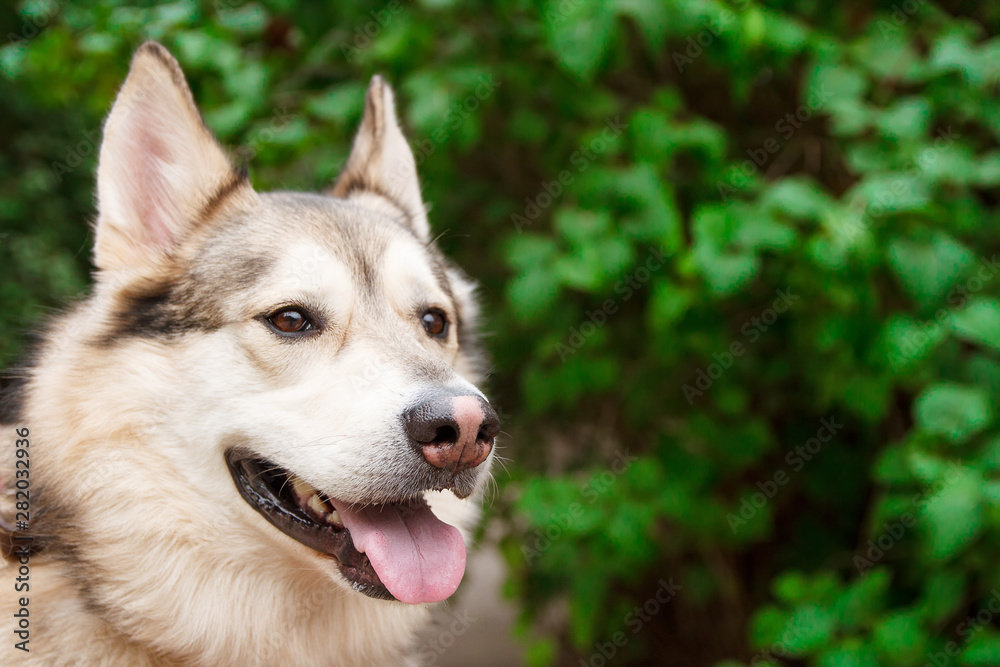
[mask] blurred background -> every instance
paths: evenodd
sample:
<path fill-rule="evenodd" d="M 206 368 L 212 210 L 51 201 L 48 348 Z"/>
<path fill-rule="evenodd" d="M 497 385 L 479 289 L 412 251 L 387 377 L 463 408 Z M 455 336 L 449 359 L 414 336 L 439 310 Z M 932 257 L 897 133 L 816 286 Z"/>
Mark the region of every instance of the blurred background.
<path fill-rule="evenodd" d="M 502 456 L 469 580 L 419 647 L 426 664 L 813 666 L 1000 665 L 1000 422 L 1000 221 L 997 214 L 1000 122 L 1000 3 L 647 0 L 293 2 L 289 0 L 221 0 L 164 4 L 81 0 L 31 0 L 6 5 L 0 20 L 0 366 L 13 362 L 30 331 L 60 304 L 87 291 L 99 130 L 134 49 L 145 39 L 159 39 L 180 59 L 209 124 L 261 189 L 318 190 L 332 181 L 345 161 L 371 74 L 382 73 L 394 84 L 441 246 L 482 284 L 487 342 L 494 361 L 487 388 L 505 418 Z"/>

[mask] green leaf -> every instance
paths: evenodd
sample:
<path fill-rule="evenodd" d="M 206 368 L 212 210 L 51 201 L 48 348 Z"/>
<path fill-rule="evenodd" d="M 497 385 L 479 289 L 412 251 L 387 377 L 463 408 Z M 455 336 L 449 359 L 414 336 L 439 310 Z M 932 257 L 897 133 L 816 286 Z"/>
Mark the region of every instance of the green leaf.
<path fill-rule="evenodd" d="M 955 285 L 962 272 L 974 262 L 974 256 L 969 249 L 944 232 L 937 232 L 922 240 L 913 240 L 897 237 L 889 242 L 887 252 L 890 265 L 906 291 L 920 304 L 929 304 L 938 300 Z"/>
<path fill-rule="evenodd" d="M 808 42 L 810 28 L 790 14 L 774 11 L 764 12 L 768 45 L 773 47 L 777 50 L 793 53 L 798 52 Z"/>
<path fill-rule="evenodd" d="M 513 278 L 509 284 L 507 290 L 508 297 L 514 313 L 520 320 L 528 320 L 535 319 L 547 309 L 555 299 L 559 291 L 556 277 L 553 273 L 543 270 L 534 270 Z"/>
<path fill-rule="evenodd" d="M 948 34 L 939 36 L 936 40 L 929 61 L 929 65 L 932 71 L 943 72 L 957 72 L 969 83 L 975 85 L 984 85 L 995 80 L 996 73 L 993 67 L 993 62 L 976 48 L 967 35 L 956 30 Z"/>
<path fill-rule="evenodd" d="M 322 120 L 333 121 L 344 125 L 360 116 L 364 106 L 365 94 L 365 84 L 358 82 L 341 84 L 324 92 L 310 96 L 304 108 L 313 116 Z"/>
<path fill-rule="evenodd" d="M 750 642 L 752 647 L 759 648 L 767 647 L 781 641 L 782 636 L 787 630 L 787 624 L 790 617 L 789 613 L 773 605 L 767 605 L 759 609 L 752 619 L 750 626 Z"/>
<path fill-rule="evenodd" d="M 236 33 L 256 34 L 262 31 L 266 25 L 268 17 L 267 12 L 260 4 L 253 2 L 240 6 L 236 6 L 226 7 L 224 11 L 218 11 L 220 23 Z"/>
<path fill-rule="evenodd" d="M 816 65 L 813 70 L 809 89 L 816 91 L 832 99 L 840 100 L 863 97 L 869 86 L 867 78 L 858 68 L 842 63 L 829 62 Z"/>
<path fill-rule="evenodd" d="M 836 608 L 845 625 L 849 627 L 864 627 L 870 624 L 872 618 L 884 608 L 891 581 L 891 574 L 885 568 L 876 568 L 867 572 L 864 577 L 857 579 L 850 584 L 837 601 Z"/>
<path fill-rule="evenodd" d="M 822 655 L 816 663 L 818 667 L 881 667 L 873 648 L 864 644 L 860 639 L 852 638 L 844 641 L 841 645 L 831 649 Z"/>
<path fill-rule="evenodd" d="M 772 584 L 774 594 L 777 598 L 785 602 L 796 603 L 804 600 L 808 590 L 808 583 L 804 574 L 798 571 L 791 571 L 781 574 Z"/>
<path fill-rule="evenodd" d="M 977 632 L 972 636 L 959 657 L 959 663 L 964 666 L 987 667 L 994 667 L 1000 663 L 1000 635 L 988 627 L 977 626 Z"/>
<path fill-rule="evenodd" d="M 558 645 L 553 639 L 549 638 L 533 640 L 526 649 L 525 660 L 529 667 L 547 667 L 554 664 L 558 651 Z"/>
<path fill-rule="evenodd" d="M 883 363 L 896 372 L 904 371 L 928 357 L 938 344 L 947 337 L 947 330 L 935 320 L 917 321 L 908 317 L 896 315 L 889 318 L 880 334 L 884 349 Z"/>
<path fill-rule="evenodd" d="M 660 329 L 666 329 L 684 315 L 693 303 L 695 296 L 691 289 L 680 287 L 668 280 L 655 282 L 651 295 L 648 307 L 648 317 L 653 326 Z"/>
<path fill-rule="evenodd" d="M 720 295 L 728 294 L 739 290 L 756 274 L 760 266 L 760 262 L 756 256 L 744 254 L 736 255 L 718 255 L 711 257 L 710 261 L 706 263 L 704 277 L 710 288 Z"/>
<path fill-rule="evenodd" d="M 911 170 L 880 172 L 870 172 L 865 175 L 863 180 L 851 189 L 845 197 L 852 206 L 860 206 L 874 223 L 889 219 L 893 216 L 905 213 L 926 211 L 932 199 L 932 193 L 923 171 Z"/>
<path fill-rule="evenodd" d="M 784 643 L 791 655 L 800 656 L 815 652 L 829 645 L 834 636 L 837 620 L 834 614 L 827 608 L 817 605 L 809 605 L 796 609 L 789 618 L 788 625 L 793 631 L 788 633 L 790 641 Z"/>
<path fill-rule="evenodd" d="M 573 208 L 559 208 L 554 217 L 554 225 L 561 235 L 575 244 L 582 246 L 590 245 L 597 239 L 607 236 L 611 229 L 611 216 L 607 211 L 596 212 Z"/>
<path fill-rule="evenodd" d="M 617 28 L 612 5 L 601 0 L 578 0 L 572 3 L 561 0 L 550 0 L 544 4 L 544 21 L 549 40 L 560 65 L 583 80 L 589 80 L 609 50 Z"/>
<path fill-rule="evenodd" d="M 992 408 L 987 393 L 979 387 L 964 386 L 951 383 L 939 383 L 928 388 L 915 401 L 914 412 L 917 423 L 921 429 L 928 433 L 943 436 L 956 443 L 961 443 L 990 425 L 993 421 Z"/>
<path fill-rule="evenodd" d="M 923 586 L 923 591 L 919 605 L 919 612 L 927 623 L 936 625 L 948 618 L 964 603 L 966 585 L 965 576 L 955 572 L 938 570 L 930 572 Z"/>
<path fill-rule="evenodd" d="M 766 190 L 761 199 L 761 204 L 767 209 L 780 211 L 794 218 L 807 219 L 819 219 L 827 209 L 833 205 L 832 199 L 812 181 L 802 178 L 785 178 Z"/>
<path fill-rule="evenodd" d="M 509 264 L 523 272 L 527 270 L 548 264 L 557 253 L 555 243 L 551 238 L 534 234 L 526 233 L 510 237 L 507 242 L 505 255 Z"/>
<path fill-rule="evenodd" d="M 760 265 L 757 255 L 737 242 L 739 235 L 749 233 L 740 229 L 744 219 L 737 219 L 730 207 L 715 205 L 703 207 L 695 211 L 693 224 L 694 244 L 692 255 L 695 262 L 699 265 L 702 275 L 712 290 L 721 294 L 727 294 L 738 290 L 755 275 Z M 766 230 L 768 222 L 760 225 Z"/>
<path fill-rule="evenodd" d="M 632 17 L 644 37 L 651 52 L 657 55 L 664 47 L 666 42 L 668 25 L 668 13 L 666 5 L 660 0 L 616 0 L 615 4 L 617 10 L 620 14 Z"/>
<path fill-rule="evenodd" d="M 634 139 L 636 157 L 658 165 L 667 160 L 676 145 L 669 116 L 664 112 L 653 109 L 640 109 L 633 114 L 629 123 L 628 131 Z"/>
<path fill-rule="evenodd" d="M 882 133 L 887 136 L 898 139 L 914 139 L 926 134 L 931 120 L 931 110 L 930 105 L 926 99 L 917 96 L 894 101 L 892 105 L 878 116 L 877 124 Z"/>
<path fill-rule="evenodd" d="M 925 532 L 931 556 L 939 560 L 951 559 L 963 551 L 978 535 L 982 527 L 981 488 L 982 479 L 971 471 L 965 471 L 946 483 L 940 491 L 929 498 L 923 508 L 923 516 L 928 524 Z"/>
<path fill-rule="evenodd" d="M 994 298 L 972 297 L 965 308 L 955 312 L 949 323 L 956 335 L 960 338 L 981 344 L 993 350 L 1000 351 L 1000 301 Z"/>
<path fill-rule="evenodd" d="M 921 625 L 919 617 L 911 612 L 893 613 L 879 622 L 875 627 L 873 634 L 875 647 L 882 660 L 891 664 L 906 664 L 917 663 L 926 651 L 926 635 Z"/>

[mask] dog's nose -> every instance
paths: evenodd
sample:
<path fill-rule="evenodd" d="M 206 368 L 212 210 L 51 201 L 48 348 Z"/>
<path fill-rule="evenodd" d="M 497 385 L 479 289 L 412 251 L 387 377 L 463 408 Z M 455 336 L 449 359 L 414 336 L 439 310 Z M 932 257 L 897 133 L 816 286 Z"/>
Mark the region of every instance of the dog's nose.
<path fill-rule="evenodd" d="M 448 471 L 455 472 L 480 465 L 487 457 L 492 449 L 493 441 L 499 431 L 499 418 L 488 402 L 476 395 L 440 395 L 428 399 L 409 409 L 403 415 L 406 432 L 430 464 Z"/>

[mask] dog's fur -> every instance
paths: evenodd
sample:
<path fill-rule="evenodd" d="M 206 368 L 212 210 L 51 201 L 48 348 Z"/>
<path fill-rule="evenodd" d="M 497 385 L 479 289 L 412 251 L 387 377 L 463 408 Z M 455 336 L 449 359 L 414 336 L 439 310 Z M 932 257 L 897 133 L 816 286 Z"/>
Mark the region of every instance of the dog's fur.
<path fill-rule="evenodd" d="M 431 488 L 400 441 L 399 413 L 422 391 L 438 385 L 472 392 L 480 370 L 472 284 L 432 245 L 414 159 L 396 120 L 392 91 L 378 76 L 372 80 L 359 133 L 343 173 L 328 193 L 256 193 L 204 125 L 179 66 L 163 47 L 150 42 L 140 47 L 104 128 L 99 164 L 94 293 L 52 322 L 27 362 L 7 379 L 2 398 L 0 477 L 5 488 L 0 515 L 8 527 L 14 518 L 14 429 L 30 430 L 30 593 L 13 593 L 18 559 L 7 554 L 0 605 L 5 656 L 37 665 L 405 665 L 417 630 L 428 617 L 428 606 L 372 599 L 352 590 L 328 558 L 276 530 L 242 500 L 224 463 L 223 451 L 238 443 L 300 475 L 317 488 L 358 503 L 384 502 Z M 325 319 L 322 334 L 307 341 L 283 341 L 261 322 L 261 314 L 290 303 L 306 304 Z M 460 500 L 448 490 L 426 492 L 435 513 L 468 535 L 492 457 L 473 471 L 470 499 Z M 438 305 L 450 315 L 454 330 L 444 342 L 428 337 L 415 314 L 424 304 Z M 30 599 L 30 654 L 14 650 L 13 614 L 22 595 Z"/>

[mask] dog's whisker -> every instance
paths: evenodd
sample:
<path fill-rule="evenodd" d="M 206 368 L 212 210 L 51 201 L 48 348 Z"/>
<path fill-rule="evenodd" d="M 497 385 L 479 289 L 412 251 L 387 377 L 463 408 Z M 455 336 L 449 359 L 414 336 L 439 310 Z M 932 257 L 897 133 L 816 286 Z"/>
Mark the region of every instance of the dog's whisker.
<path fill-rule="evenodd" d="M 475 384 L 479 384 L 487 379 L 491 376 L 493 371 L 496 367 L 495 365 L 491 365 L 487 370 L 478 375 Z"/>
<path fill-rule="evenodd" d="M 503 458 L 504 457 L 495 457 L 496 462 L 497 461 L 507 474 L 509 476 L 510 476 L 510 472 L 506 466 L 506 464 Z"/>

